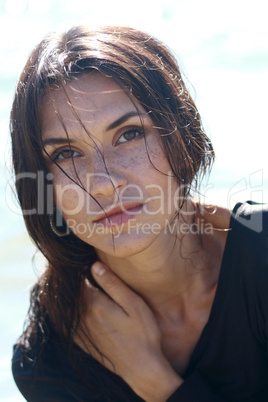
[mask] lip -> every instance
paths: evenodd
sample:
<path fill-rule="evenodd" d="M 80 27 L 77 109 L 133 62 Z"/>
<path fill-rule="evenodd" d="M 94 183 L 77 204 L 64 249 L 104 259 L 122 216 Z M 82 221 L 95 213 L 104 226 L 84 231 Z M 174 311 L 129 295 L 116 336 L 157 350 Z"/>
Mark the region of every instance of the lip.
<path fill-rule="evenodd" d="M 117 206 L 111 209 L 106 211 L 98 216 L 94 221 L 95 224 L 99 224 L 104 226 L 119 225 L 125 223 L 129 220 L 134 218 L 136 215 L 140 213 L 143 207 L 143 204 L 141 204 L 133 203 L 129 204 L 126 203 L 119 206 Z"/>

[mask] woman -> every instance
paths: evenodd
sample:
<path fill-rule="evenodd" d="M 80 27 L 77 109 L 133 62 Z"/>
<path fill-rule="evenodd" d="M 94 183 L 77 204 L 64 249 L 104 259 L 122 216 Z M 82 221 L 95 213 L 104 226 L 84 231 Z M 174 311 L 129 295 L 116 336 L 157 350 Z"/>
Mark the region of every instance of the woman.
<path fill-rule="evenodd" d="M 250 202 L 237 204 L 233 211 L 213 205 L 202 205 L 191 197 L 202 179 L 209 171 L 214 158 L 213 147 L 204 132 L 197 109 L 187 90 L 174 57 L 162 43 L 142 32 L 130 28 L 106 27 L 92 32 L 87 27 L 76 27 L 66 33 L 49 35 L 33 50 L 19 80 L 11 115 L 11 131 L 17 192 L 29 234 L 47 259 L 47 267 L 32 292 L 30 309 L 25 331 L 14 347 L 13 372 L 16 383 L 27 401 L 228 401 L 265 401 L 268 396 L 267 324 L 268 320 L 267 207 Z"/>

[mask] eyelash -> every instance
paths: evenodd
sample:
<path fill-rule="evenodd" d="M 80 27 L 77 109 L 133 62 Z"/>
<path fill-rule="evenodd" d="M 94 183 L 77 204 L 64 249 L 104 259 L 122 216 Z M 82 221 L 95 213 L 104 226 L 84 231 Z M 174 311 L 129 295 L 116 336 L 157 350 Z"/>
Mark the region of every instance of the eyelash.
<path fill-rule="evenodd" d="M 120 136 L 116 143 L 116 145 L 123 144 L 125 143 L 134 141 L 140 137 L 144 137 L 144 131 L 140 128 L 131 128 L 127 130 L 122 134 Z M 65 148 L 57 151 L 53 154 L 52 158 L 51 158 L 53 162 L 59 161 L 59 160 L 63 161 L 74 158 L 82 155 L 77 151 L 73 150 L 69 148 Z M 137 134 L 134 138 L 128 139 L 124 139 L 124 141 L 120 142 L 121 137 L 122 138 L 129 133 L 134 134 L 132 133 Z M 69 157 L 63 157 L 63 153 L 67 152 L 70 154 Z M 74 155 L 75 153 L 79 155 Z"/>
<path fill-rule="evenodd" d="M 67 148 L 64 149 L 60 149 L 60 150 L 55 152 L 51 159 L 52 159 L 53 163 L 54 162 L 58 160 L 64 161 L 69 159 L 73 159 L 75 157 L 74 154 L 77 153 L 79 157 L 82 154 L 78 153 L 80 152 Z M 60 155 L 61 157 L 64 152 L 65 152 L 69 152 L 71 154 L 70 157 L 64 158 L 63 156 L 61 159 Z"/>
<path fill-rule="evenodd" d="M 127 129 L 124 133 L 120 135 L 119 139 L 117 140 L 116 145 L 119 144 L 128 143 L 126 142 L 131 142 L 139 138 L 144 136 L 144 133 L 142 129 L 140 128 L 135 127 L 133 128 Z M 119 142 L 120 138 L 121 138 L 127 134 L 130 134 L 128 133 L 132 133 L 139 134 L 133 138 L 132 138 L 128 140 L 124 139 L 126 140 L 122 142 Z"/>

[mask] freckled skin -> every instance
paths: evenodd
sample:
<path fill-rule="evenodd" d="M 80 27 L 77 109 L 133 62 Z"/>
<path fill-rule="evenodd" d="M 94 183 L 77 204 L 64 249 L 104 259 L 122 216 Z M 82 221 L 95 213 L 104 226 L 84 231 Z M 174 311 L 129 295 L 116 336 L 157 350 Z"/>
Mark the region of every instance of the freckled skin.
<path fill-rule="evenodd" d="M 76 173 L 87 191 L 86 192 L 71 181 L 55 164 L 48 162 L 48 168 L 54 175 L 54 189 L 57 206 L 61 210 L 65 220 L 72 219 L 78 224 L 88 224 L 92 229 L 94 217 L 102 211 L 98 203 L 93 200 L 87 192 L 94 197 L 105 210 L 118 203 L 122 196 L 124 201 L 131 201 L 139 196 L 140 202 L 146 205 L 146 210 L 151 212 L 160 211 L 156 214 L 148 214 L 143 211 L 135 217 L 137 224 L 147 223 L 151 224 L 158 223 L 161 228 L 157 234 L 139 233 L 134 230 L 129 230 L 127 224 L 120 228 L 120 236 L 113 238 L 110 231 L 101 234 L 97 233 L 89 237 L 89 232 L 81 234 L 72 226 L 74 233 L 85 242 L 106 253 L 123 257 L 143 250 L 158 239 L 162 241 L 169 242 L 171 235 L 163 232 L 167 223 L 173 216 L 174 210 L 167 211 L 167 200 L 159 197 L 167 192 L 168 180 L 171 181 L 172 192 L 176 191 L 177 185 L 174 179 L 166 176 L 171 173 L 169 164 L 161 148 L 159 134 L 148 114 L 134 98 L 130 99 L 126 94 L 112 79 L 105 77 L 99 73 L 90 73 L 67 85 L 67 92 L 78 115 L 88 131 L 83 130 L 79 122 L 68 105 L 62 89 L 51 91 L 45 100 L 42 115 L 42 130 L 43 140 L 51 138 L 67 138 L 57 114 L 61 116 L 67 128 L 69 137 L 74 142 L 70 145 L 76 153 L 72 159 L 56 159 L 62 169 L 77 182 Z M 112 130 L 106 131 L 108 126 L 123 115 L 132 111 L 136 111 L 133 101 L 143 115 L 142 119 L 143 127 L 139 116 L 133 116 Z M 127 130 L 134 127 L 143 128 L 145 132 L 146 142 L 143 136 L 138 136 L 131 141 L 117 142 Z M 52 159 L 54 154 L 63 148 L 68 150 L 68 142 L 64 145 L 49 145 L 45 148 Z M 102 155 L 112 180 L 108 178 Z"/>
<path fill-rule="evenodd" d="M 192 352 L 208 319 L 215 294 L 227 232 L 217 231 L 211 235 L 188 234 L 174 242 L 174 235 L 167 229 L 167 224 L 173 217 L 176 209 L 174 203 L 169 207 L 178 185 L 171 176 L 169 164 L 162 150 L 158 132 L 149 116 L 134 98 L 130 99 L 114 81 L 98 73 L 90 73 L 67 85 L 66 89 L 75 111 L 85 126 L 85 131 L 68 105 L 62 89 L 51 91 L 44 102 L 42 118 L 42 132 L 44 141 L 52 138 L 67 139 L 58 117 L 60 113 L 72 142 L 73 159 L 56 159 L 60 166 L 69 176 L 84 186 L 86 191 L 73 182 L 54 164 L 47 159 L 48 168 L 54 175 L 54 192 L 57 205 L 68 223 L 71 219 L 76 223 L 70 228 L 80 239 L 94 247 L 100 261 L 104 262 L 128 288 L 137 293 L 151 309 L 161 331 L 162 341 L 160 352 L 165 354 L 164 367 L 167 359 L 180 373 L 184 372 L 189 363 Z M 143 205 L 142 212 L 127 224 L 119 225 L 118 229 L 102 231 L 94 230 L 94 219 L 102 210 L 100 205 L 106 210 L 120 202 L 132 200 L 138 196 Z M 104 344 L 122 333 L 114 316 L 117 301 L 108 305 L 112 300 L 106 299 L 105 309 L 106 319 L 88 326 L 97 329 L 97 343 L 106 321 L 110 324 L 110 333 L 105 330 Z M 206 219 L 211 219 L 214 226 L 218 228 L 229 227 L 230 212 L 219 210 L 216 214 L 206 213 Z M 127 347 L 140 324 L 129 314 L 130 323 L 122 319 L 122 328 L 128 332 L 124 337 Z M 142 126 L 139 116 L 133 116 L 111 130 L 107 130 L 108 126 L 127 113 L 136 111 L 136 106 L 142 115 Z M 117 349 L 109 343 L 106 350 L 115 353 L 115 362 L 122 357 L 127 349 L 119 338 Z M 68 150 L 68 142 L 60 145 L 47 145 L 46 150 L 53 159 L 63 149 Z M 144 128 L 145 140 L 140 134 L 131 141 L 121 141 L 124 135 L 134 127 L 139 130 Z M 129 351 L 140 357 L 148 356 L 144 348 L 134 342 Z M 192 215 L 183 214 L 183 223 L 193 223 Z M 146 372 L 151 373 L 156 361 L 146 357 L 145 363 L 154 362 Z M 147 224 L 147 232 L 135 230 L 138 226 Z M 158 224 L 158 232 L 149 232 L 148 227 Z M 147 315 L 141 328 L 147 329 L 149 320 Z M 142 316 L 147 307 L 143 305 L 137 309 Z M 87 230 L 82 233 L 79 229 L 84 224 L 88 225 Z M 184 211 L 195 211 L 192 203 Z M 140 373 L 140 368 L 135 370 L 131 365 L 131 372 Z M 136 298 L 130 301 L 131 308 L 136 302 Z M 117 296 L 121 294 L 112 283 Z M 128 355 L 125 362 L 134 361 Z M 102 292 L 98 292 L 100 297 L 107 297 Z M 139 334 L 134 340 L 144 339 Z M 163 378 L 162 374 L 153 378 Z M 106 168 L 110 174 L 108 178 Z"/>

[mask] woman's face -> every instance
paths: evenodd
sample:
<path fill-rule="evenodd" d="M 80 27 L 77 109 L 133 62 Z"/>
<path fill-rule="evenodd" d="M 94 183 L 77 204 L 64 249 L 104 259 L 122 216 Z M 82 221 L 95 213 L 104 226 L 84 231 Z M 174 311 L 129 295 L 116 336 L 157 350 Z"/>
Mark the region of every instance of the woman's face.
<path fill-rule="evenodd" d="M 43 143 L 48 156 L 44 154 L 49 171 L 53 174 L 53 182 L 55 202 L 70 228 L 81 240 L 106 253 L 122 257 L 142 251 L 160 237 L 165 236 L 168 225 L 176 209 L 177 184 L 172 175 L 170 166 L 163 152 L 158 132 L 150 117 L 134 97 L 130 97 L 111 79 L 96 71 L 83 76 L 67 85 L 68 100 L 63 89 L 53 90 L 45 99 L 41 117 Z M 59 165 L 51 162 L 50 158 Z"/>

